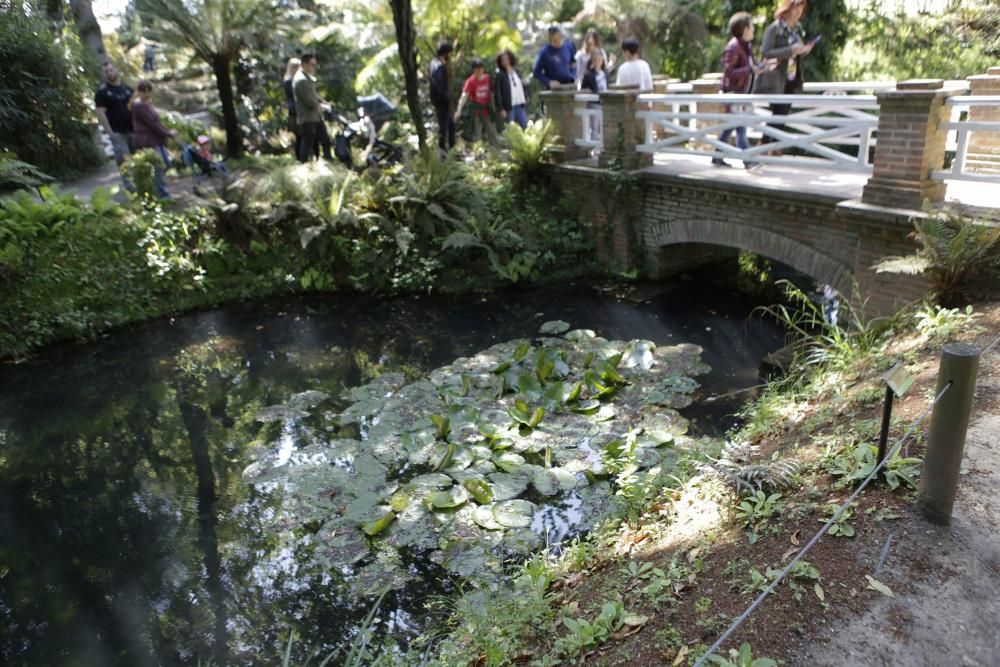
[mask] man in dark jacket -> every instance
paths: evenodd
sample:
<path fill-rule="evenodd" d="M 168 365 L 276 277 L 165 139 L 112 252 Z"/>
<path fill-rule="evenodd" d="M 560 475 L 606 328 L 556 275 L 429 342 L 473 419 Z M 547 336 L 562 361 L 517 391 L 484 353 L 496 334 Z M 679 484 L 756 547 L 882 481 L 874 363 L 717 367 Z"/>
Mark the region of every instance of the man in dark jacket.
<path fill-rule="evenodd" d="M 450 43 L 441 43 L 437 49 L 436 56 L 431 62 L 429 75 L 431 100 L 439 126 L 439 146 L 442 152 L 446 152 L 455 146 L 456 129 L 454 120 L 450 111 L 452 86 L 448 66 L 453 48 Z"/>
<path fill-rule="evenodd" d="M 549 37 L 549 43 L 542 48 L 536 60 L 533 72 L 534 78 L 538 80 L 543 89 L 551 89 L 563 84 L 575 84 L 575 48 L 572 42 L 564 39 L 562 31 L 558 26 L 553 26 L 548 29 Z"/>

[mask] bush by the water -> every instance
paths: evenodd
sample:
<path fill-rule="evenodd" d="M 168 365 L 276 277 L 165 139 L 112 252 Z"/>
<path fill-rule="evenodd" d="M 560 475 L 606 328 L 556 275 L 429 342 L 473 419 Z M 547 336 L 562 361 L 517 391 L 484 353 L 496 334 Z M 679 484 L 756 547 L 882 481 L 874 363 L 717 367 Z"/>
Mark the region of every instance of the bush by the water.
<path fill-rule="evenodd" d="M 222 196 L 180 213 L 138 196 L 130 206 L 118 206 L 108 192 L 99 189 L 88 202 L 42 187 L 42 201 L 24 192 L 0 202 L 0 358 L 21 356 L 54 339 L 87 337 L 123 323 L 238 298 L 266 296 L 281 291 L 351 289 L 382 292 L 485 289 L 502 284 L 581 273 L 589 264 L 589 231 L 581 228 L 571 205 L 550 202 L 540 190 L 513 187 L 505 170 L 496 165 L 473 172 L 464 163 L 427 154 L 406 167 L 358 176 L 323 163 L 300 165 L 278 160 L 250 160 Z"/>
<path fill-rule="evenodd" d="M 37 13 L 27 14 L 18 3 L 12 9 L 0 10 L 0 61 L 5 64 L 0 73 L 0 152 L 11 152 L 20 159 L 53 174 L 64 174 L 82 171 L 98 163 L 100 157 L 90 128 L 97 122 L 88 103 L 93 94 L 86 76 L 88 61 L 76 35 L 69 27 L 56 31 L 44 17 Z"/>

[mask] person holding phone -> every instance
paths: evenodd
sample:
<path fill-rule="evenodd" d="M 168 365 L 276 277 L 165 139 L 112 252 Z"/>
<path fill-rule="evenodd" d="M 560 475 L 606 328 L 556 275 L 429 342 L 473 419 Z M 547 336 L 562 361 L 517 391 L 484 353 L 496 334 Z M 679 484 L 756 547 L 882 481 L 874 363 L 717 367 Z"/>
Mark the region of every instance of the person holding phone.
<path fill-rule="evenodd" d="M 818 36 L 808 43 L 802 39 L 800 23 L 808 7 L 807 0 L 783 0 L 775 13 L 775 19 L 765 30 L 762 42 L 762 54 L 768 66 L 768 70 L 760 74 L 754 82 L 752 93 L 772 95 L 781 94 L 801 94 L 804 84 L 803 69 L 803 58 L 808 55 L 819 40 Z M 778 103 L 769 105 L 773 115 L 777 116 L 788 115 L 791 110 L 791 105 Z M 766 135 L 761 143 L 770 143 L 776 140 Z M 770 123 L 775 129 L 784 130 L 785 125 Z"/>

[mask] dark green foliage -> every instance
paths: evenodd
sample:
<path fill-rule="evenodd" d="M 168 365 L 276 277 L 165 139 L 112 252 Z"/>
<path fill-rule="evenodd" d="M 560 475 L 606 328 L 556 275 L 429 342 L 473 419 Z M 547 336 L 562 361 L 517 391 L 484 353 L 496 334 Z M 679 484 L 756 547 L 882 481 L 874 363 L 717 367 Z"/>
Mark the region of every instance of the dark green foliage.
<path fill-rule="evenodd" d="M 53 181 L 52 177 L 30 164 L 17 160 L 11 153 L 0 153 L 0 192 L 37 187 Z"/>
<path fill-rule="evenodd" d="M 927 78 L 961 79 L 974 74 L 984 74 L 1000 55 L 1000 5 L 977 6 L 965 3 L 944 14 L 893 15 L 882 4 L 873 0 L 862 11 L 855 14 L 850 25 L 851 42 L 843 52 L 838 70 L 842 78 L 860 80 Z"/>
<path fill-rule="evenodd" d="M 146 199 L 131 210 L 117 206 L 106 192 L 97 192 L 89 204 L 41 188 L 46 200 L 39 202 L 25 192 L 0 202 L 0 357 L 19 356 L 58 338 L 87 338 L 119 324 L 237 298 L 265 296 L 280 291 L 353 289 L 384 292 L 485 289 L 507 283 L 583 273 L 590 266 L 589 231 L 580 228 L 572 207 L 533 187 L 516 187 L 509 181 L 470 171 L 465 162 L 439 159 L 432 152 L 404 168 L 359 177 L 322 166 L 285 165 L 271 158 L 271 172 L 251 174 L 248 169 L 208 207 L 175 213 Z M 250 166 L 257 170 L 269 165 L 260 157 Z"/>
<path fill-rule="evenodd" d="M 90 102 L 94 94 L 85 74 L 89 62 L 75 34 L 68 29 L 56 32 L 37 12 L 28 17 L 18 4 L 15 8 L 4 10 L 0 22 L 0 119 L 0 152 L 12 152 L 19 159 L 50 173 L 61 175 L 82 171 L 98 163 L 100 156 L 90 128 L 97 123 Z"/>
<path fill-rule="evenodd" d="M 583 0 L 561 0 L 555 19 L 558 22 L 569 22 L 584 9 L 584 5 Z"/>
<path fill-rule="evenodd" d="M 122 173 L 134 187 L 137 194 L 141 197 L 157 197 L 155 182 L 156 171 L 165 169 L 165 164 L 161 156 L 157 151 L 147 148 L 138 151 L 129 157 L 122 165 Z"/>
<path fill-rule="evenodd" d="M 845 0 L 825 0 L 821 2 L 813 2 L 809 4 L 807 13 L 803 19 L 803 25 L 807 39 L 821 35 L 822 39 L 814 47 L 811 53 L 804 59 L 805 71 L 805 81 L 832 81 L 839 80 L 837 73 L 837 58 L 846 42 L 848 36 L 851 13 L 847 8 Z"/>

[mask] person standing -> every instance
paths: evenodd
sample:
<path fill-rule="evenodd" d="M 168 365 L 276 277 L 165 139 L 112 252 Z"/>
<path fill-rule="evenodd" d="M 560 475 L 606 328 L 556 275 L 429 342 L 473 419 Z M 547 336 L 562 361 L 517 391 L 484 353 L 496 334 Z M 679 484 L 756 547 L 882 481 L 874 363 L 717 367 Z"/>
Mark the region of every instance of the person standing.
<path fill-rule="evenodd" d="M 543 89 L 553 89 L 558 88 L 562 85 L 575 84 L 575 48 L 571 41 L 565 40 L 560 27 L 554 25 L 548 28 L 549 42 L 541 49 L 534 65 L 533 74 L 534 78 L 538 80 Z"/>
<path fill-rule="evenodd" d="M 582 81 L 589 68 L 589 61 L 594 50 L 602 48 L 602 39 L 599 32 L 594 28 L 590 28 L 584 36 L 583 48 L 576 52 L 575 57 L 575 75 L 578 90 L 582 89 Z M 605 70 L 609 65 L 605 56 Z"/>
<path fill-rule="evenodd" d="M 473 135 L 474 141 L 480 141 L 485 130 L 487 140 L 491 145 L 496 144 L 496 131 L 491 116 L 492 100 L 491 83 L 489 75 L 485 72 L 485 63 L 477 57 L 472 63 L 473 72 L 466 80 L 463 85 L 463 91 L 454 116 L 457 123 L 467 102 L 471 103 L 473 120 Z"/>
<path fill-rule="evenodd" d="M 622 49 L 625 62 L 620 65 L 617 72 L 616 85 L 621 86 L 638 86 L 640 91 L 653 91 L 653 83 L 650 65 L 640 57 L 640 43 L 638 39 L 630 38 L 622 41 Z"/>
<path fill-rule="evenodd" d="M 314 54 L 306 53 L 301 57 L 299 70 L 292 79 L 293 96 L 297 119 L 301 135 L 298 154 L 299 161 L 303 163 L 308 162 L 313 152 L 313 147 L 318 140 L 322 147 L 324 159 L 333 160 L 331 152 L 331 142 L 324 119 L 324 113 L 332 110 L 331 106 L 318 95 L 315 84 L 315 76 L 318 65 Z"/>
<path fill-rule="evenodd" d="M 775 19 L 765 30 L 762 42 L 762 56 L 771 61 L 768 70 L 757 77 L 752 89 L 753 94 L 777 95 L 802 93 L 804 84 L 802 63 L 803 58 L 810 53 L 816 41 L 805 43 L 799 33 L 801 20 L 807 8 L 807 0 L 784 0 L 775 13 Z M 777 103 L 769 105 L 773 116 L 789 115 L 791 108 L 790 104 Z M 771 143 L 775 141 L 773 137 L 765 135 L 762 139 L 762 143 Z M 781 124 L 770 124 L 777 130 L 785 130 L 785 126 Z"/>
<path fill-rule="evenodd" d="M 608 90 L 608 77 L 604 50 L 596 47 L 590 54 L 587 64 L 587 70 L 581 82 L 581 90 L 597 94 Z M 602 124 L 599 118 L 590 116 L 590 123 L 591 138 L 600 145 L 602 141 Z M 599 109 L 602 105 L 598 102 L 587 102 L 588 109 Z"/>
<path fill-rule="evenodd" d="M 301 131 L 297 119 L 293 84 L 293 80 L 300 68 L 301 62 L 299 58 L 292 56 L 287 62 L 283 80 L 283 88 L 286 100 L 286 107 L 288 115 L 288 129 L 294 136 L 294 155 L 298 160 L 301 144 Z"/>
<path fill-rule="evenodd" d="M 500 118 L 503 123 L 515 122 L 523 129 L 527 127 L 528 121 L 526 109 L 527 96 L 523 83 L 516 69 L 517 58 L 509 49 L 502 52 L 497 56 L 496 63 L 497 67 L 494 79 L 494 102 Z"/>
<path fill-rule="evenodd" d="M 439 147 L 442 152 L 446 152 L 455 146 L 455 123 L 451 113 L 451 79 L 449 71 L 449 63 L 453 48 L 450 43 L 444 42 L 439 45 L 436 52 L 436 56 L 431 62 L 429 74 L 430 96 L 439 128 Z"/>
<path fill-rule="evenodd" d="M 169 194 L 165 188 L 164 181 L 164 169 L 170 166 L 169 155 L 165 146 L 166 141 L 176 136 L 176 131 L 167 128 L 161 123 L 159 115 L 151 101 L 152 85 L 149 80 L 142 80 L 137 85 L 137 99 L 132 102 L 132 111 L 134 128 L 133 147 L 137 150 L 145 148 L 150 148 L 156 151 L 162 159 L 164 164 L 163 168 L 157 168 L 155 174 L 155 182 L 158 196 L 162 198 L 169 198 Z"/>
<path fill-rule="evenodd" d="M 151 73 L 155 71 L 155 48 L 153 44 L 147 43 L 144 49 L 144 58 L 143 71 Z"/>
<path fill-rule="evenodd" d="M 101 66 L 106 81 L 97 89 L 95 96 L 96 113 L 101 125 L 109 137 L 112 145 L 114 160 L 119 167 L 131 154 L 131 146 L 133 130 L 133 120 L 129 104 L 134 93 L 133 89 L 122 82 L 114 65 L 110 62 L 106 62 Z"/>
<path fill-rule="evenodd" d="M 766 69 L 766 65 L 754 63 L 752 43 L 754 35 L 753 17 L 747 12 L 739 12 L 730 17 L 729 30 L 731 37 L 725 48 L 722 59 L 724 72 L 721 89 L 723 93 L 745 94 L 749 91 L 753 76 L 762 74 Z M 735 127 L 737 145 L 742 151 L 749 148 L 746 126 Z M 726 105 L 726 113 L 744 113 L 748 105 Z M 727 143 L 735 128 L 728 128 L 719 135 L 719 142 Z M 711 160 L 714 165 L 725 167 L 731 166 L 721 158 L 716 157 Z M 744 160 L 744 167 L 751 170 L 757 164 Z"/>

